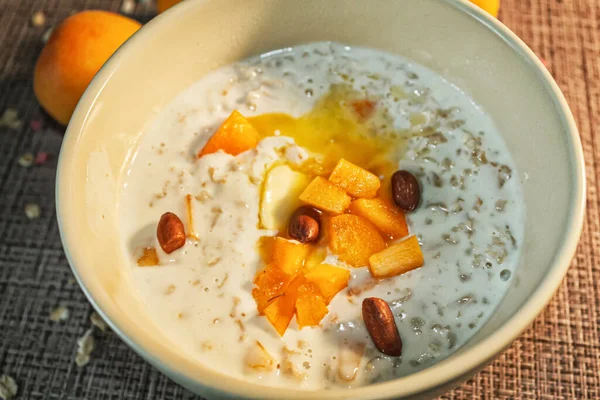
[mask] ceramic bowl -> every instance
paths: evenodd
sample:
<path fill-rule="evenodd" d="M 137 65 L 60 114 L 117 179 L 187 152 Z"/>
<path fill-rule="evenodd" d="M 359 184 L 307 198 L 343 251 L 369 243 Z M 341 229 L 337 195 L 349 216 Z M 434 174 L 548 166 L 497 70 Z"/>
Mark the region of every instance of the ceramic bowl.
<path fill-rule="evenodd" d="M 570 110 L 550 74 L 523 42 L 499 22 L 467 2 L 440 0 L 186 0 L 148 23 L 116 52 L 94 79 L 81 100 L 69 124 L 60 155 L 57 182 L 57 210 L 63 244 L 72 269 L 89 300 L 117 334 L 137 353 L 181 385 L 208 398 L 300 398 L 337 399 L 430 398 L 459 384 L 487 364 L 504 349 L 530 324 L 551 298 L 565 274 L 575 250 L 582 226 L 585 198 L 584 165 L 579 136 Z M 527 212 L 525 241 L 514 283 L 493 316 L 465 346 L 448 358 L 427 369 L 396 380 L 355 389 L 306 392 L 291 387 L 284 389 L 268 388 L 231 377 L 186 358 L 148 323 L 147 316 L 125 279 L 116 213 L 124 175 L 144 126 L 176 95 L 212 69 L 262 52 L 303 43 L 325 40 L 378 48 L 407 57 L 430 68 L 464 90 L 489 113 L 502 133 L 520 172 Z"/>

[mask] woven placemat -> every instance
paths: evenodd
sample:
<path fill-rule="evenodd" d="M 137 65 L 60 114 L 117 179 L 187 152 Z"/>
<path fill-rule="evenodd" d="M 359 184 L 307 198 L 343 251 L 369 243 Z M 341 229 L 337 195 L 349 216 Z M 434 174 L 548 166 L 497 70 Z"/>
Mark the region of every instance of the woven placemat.
<path fill-rule="evenodd" d="M 32 71 L 46 29 L 76 11 L 93 8 L 120 11 L 121 0 L 0 0 L 0 116 L 6 108 L 16 109 L 18 117 L 13 127 L 0 126 L 0 373 L 11 375 L 19 386 L 18 399 L 191 399 L 196 397 L 158 372 L 130 350 L 113 332 L 94 331 L 96 346 L 89 364 L 82 368 L 76 367 L 77 339 L 92 326 L 89 319 L 93 311 L 73 279 L 61 246 L 54 207 L 54 184 L 57 160 L 63 133 L 61 128 L 49 120 L 39 108 L 32 92 Z M 600 0 L 502 0 L 501 19 L 522 38 L 545 62 L 567 97 L 579 126 L 585 152 L 588 184 L 587 216 L 579 249 L 566 278 L 551 303 L 520 338 L 492 364 L 472 379 L 442 397 L 449 399 L 600 399 L 600 311 L 600 230 L 598 186 L 600 167 L 600 140 L 596 135 L 600 122 Z M 154 15 L 154 4 L 142 1 L 136 4 L 134 16 L 144 23 Z M 52 322 L 49 315 L 59 304 L 69 309 L 69 319 Z M 28 168 L 18 165 L 22 155 L 30 151 L 41 163 Z M 30 18 L 38 9 L 44 12 L 46 20 L 42 27 L 33 26 Z M 35 217 L 36 205 L 40 207 L 39 218 L 30 219 L 24 211 L 27 203 L 29 215 Z"/>

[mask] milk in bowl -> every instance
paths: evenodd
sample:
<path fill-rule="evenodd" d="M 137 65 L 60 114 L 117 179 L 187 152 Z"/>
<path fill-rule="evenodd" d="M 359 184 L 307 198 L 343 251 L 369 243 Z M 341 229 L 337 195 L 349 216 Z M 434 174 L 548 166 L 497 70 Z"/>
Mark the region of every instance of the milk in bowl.
<path fill-rule="evenodd" d="M 517 171 L 501 135 L 490 118 L 466 93 L 430 70 L 398 55 L 335 43 L 321 42 L 278 50 L 217 69 L 182 92 L 146 126 L 124 180 L 119 206 L 121 239 L 129 282 L 156 328 L 189 358 L 229 375 L 267 385 L 313 390 L 334 387 L 356 387 L 408 375 L 441 361 L 465 344 L 489 318 L 510 287 L 523 241 L 525 210 Z"/>

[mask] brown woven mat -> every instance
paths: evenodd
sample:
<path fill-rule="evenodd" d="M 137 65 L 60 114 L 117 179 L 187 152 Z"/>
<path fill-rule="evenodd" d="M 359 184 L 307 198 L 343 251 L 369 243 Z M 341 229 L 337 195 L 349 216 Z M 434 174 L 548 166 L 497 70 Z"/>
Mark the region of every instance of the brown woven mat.
<path fill-rule="evenodd" d="M 0 372 L 12 376 L 19 386 L 19 399 L 191 399 L 196 397 L 172 382 L 138 357 L 114 333 L 95 331 L 96 345 L 90 364 L 83 368 L 75 366 L 76 341 L 90 326 L 89 317 L 92 311 L 84 296 L 74 283 L 60 243 L 54 210 L 54 174 L 63 131 L 42 114 L 32 93 L 32 69 L 41 47 L 41 37 L 45 28 L 82 9 L 96 8 L 119 11 L 121 0 L 0 0 L 0 116 L 7 107 L 16 109 L 24 125 L 15 129 L 0 126 Z M 588 183 L 587 215 L 579 250 L 565 281 L 546 310 L 522 336 L 491 365 L 472 379 L 442 398 L 451 399 L 600 399 L 600 310 L 600 230 L 598 184 L 600 165 L 600 140 L 595 135 L 600 124 L 600 0 L 502 0 L 501 19 L 531 46 L 543 59 L 567 97 L 579 126 L 585 152 Z M 49 158 L 43 165 L 24 168 L 18 165 L 19 158 L 24 152 L 47 153 Z M 154 16 L 154 5 L 149 1 L 138 1 L 134 16 L 143 22 Z M 70 316 L 66 321 L 50 322 L 49 314 L 58 304 L 69 308 Z M 27 202 L 41 205 L 41 216 L 36 219 L 28 219 L 23 211 Z M 36 10 L 43 10 L 47 19 L 45 27 L 33 27 L 29 20 Z"/>

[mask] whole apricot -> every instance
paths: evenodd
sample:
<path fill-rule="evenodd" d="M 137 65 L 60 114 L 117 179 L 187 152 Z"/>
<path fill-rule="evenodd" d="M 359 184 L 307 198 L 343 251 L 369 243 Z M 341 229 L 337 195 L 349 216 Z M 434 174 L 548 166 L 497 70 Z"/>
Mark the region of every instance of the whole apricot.
<path fill-rule="evenodd" d="M 33 85 L 35 94 L 41 106 L 55 119 L 63 125 L 67 124 L 81 96 L 97 72 L 113 53 L 134 33 L 142 26 L 139 22 L 115 13 L 93 10 L 76 13 L 67 18 L 55 29 L 41 53 L 35 66 Z"/>
<path fill-rule="evenodd" d="M 162 13 L 163 12 L 182 1 L 183 0 L 157 0 L 157 9 L 158 13 Z"/>
<path fill-rule="evenodd" d="M 498 16 L 499 8 L 500 4 L 500 0 L 470 0 L 472 3 L 478 6 L 487 12 L 491 15 L 497 18 Z"/>

